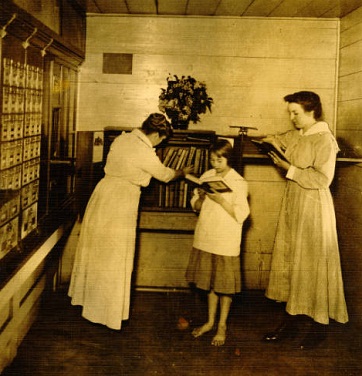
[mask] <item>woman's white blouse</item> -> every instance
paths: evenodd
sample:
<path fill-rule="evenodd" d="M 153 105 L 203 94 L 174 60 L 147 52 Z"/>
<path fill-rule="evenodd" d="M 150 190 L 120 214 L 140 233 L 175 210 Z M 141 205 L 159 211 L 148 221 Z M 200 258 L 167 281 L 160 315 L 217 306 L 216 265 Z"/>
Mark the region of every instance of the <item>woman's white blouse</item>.
<path fill-rule="evenodd" d="M 162 164 L 155 151 L 149 139 L 143 132 L 135 128 L 132 132 L 123 134 L 117 137 L 112 143 L 105 168 L 106 175 L 121 178 L 133 184 L 141 186 L 146 186 L 149 184 L 151 177 L 164 182 L 169 182 L 175 175 L 175 170 L 166 167 Z"/>

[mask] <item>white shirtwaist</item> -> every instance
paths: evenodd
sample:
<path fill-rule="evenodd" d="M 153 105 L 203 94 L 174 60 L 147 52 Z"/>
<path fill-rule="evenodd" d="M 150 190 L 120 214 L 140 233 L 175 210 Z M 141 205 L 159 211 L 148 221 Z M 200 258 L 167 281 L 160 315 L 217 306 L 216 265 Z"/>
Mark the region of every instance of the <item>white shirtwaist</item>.
<path fill-rule="evenodd" d="M 218 204 L 206 197 L 196 225 L 194 239 L 193 247 L 209 253 L 225 256 L 238 256 L 240 253 L 240 246 L 242 234 L 242 226 L 250 211 L 247 199 L 248 193 L 248 186 L 246 181 L 232 168 L 224 178 L 233 191 L 221 194 L 233 207 L 237 220 L 232 217 Z M 216 175 L 215 168 L 205 172 L 200 179 Z M 195 189 L 195 194 L 191 200 L 192 207 L 199 197 Z"/>
<path fill-rule="evenodd" d="M 90 199 L 83 219 L 82 226 L 70 283 L 69 294 L 72 298 L 72 305 L 83 305 L 82 316 L 92 322 L 102 324 L 114 329 L 120 329 L 122 320 L 127 320 L 129 316 L 130 292 L 131 276 L 133 268 L 137 219 L 140 194 L 140 187 L 148 185 L 152 176 L 164 182 L 170 181 L 175 175 L 174 170 L 166 167 L 160 162 L 150 141 L 139 129 L 135 129 L 130 133 L 123 134 L 115 139 L 111 146 L 105 169 L 105 176 L 97 185 Z"/>

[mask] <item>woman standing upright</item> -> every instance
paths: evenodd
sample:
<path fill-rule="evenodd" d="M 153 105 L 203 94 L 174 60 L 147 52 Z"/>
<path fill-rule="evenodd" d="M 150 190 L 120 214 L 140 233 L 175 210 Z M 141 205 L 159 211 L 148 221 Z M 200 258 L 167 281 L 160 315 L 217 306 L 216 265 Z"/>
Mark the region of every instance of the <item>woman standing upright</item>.
<path fill-rule="evenodd" d="M 83 219 L 82 226 L 70 283 L 69 294 L 72 298 L 72 305 L 83 305 L 82 316 L 92 322 L 102 324 L 113 329 L 120 329 L 122 321 L 129 319 L 130 289 L 135 249 L 136 228 L 140 195 L 140 188 L 148 185 L 152 177 L 164 182 L 175 179 L 191 171 L 189 167 L 177 171 L 164 166 L 156 155 L 154 147 L 172 134 L 172 128 L 163 114 L 153 113 L 143 123 L 141 128 L 117 137 L 112 144 L 105 167 L 105 176 L 97 185 L 90 199 Z"/>
<path fill-rule="evenodd" d="M 343 324 L 348 321 L 348 317 L 344 294 L 336 227 L 336 222 L 333 202 L 329 187 L 334 176 L 338 145 L 326 122 L 322 121 L 322 107 L 319 96 L 313 92 L 303 91 L 288 95 L 283 99 L 287 102 L 290 118 L 296 129 L 282 134 L 263 139 L 278 146 L 284 150 L 289 163 L 284 161 L 274 153 L 269 154 L 275 165 L 286 172 L 287 184 L 282 203 L 273 252 L 269 284 L 266 293 L 267 298 L 286 303 L 287 319 L 274 331 L 266 335 L 264 339 L 271 342 L 279 340 L 296 333 L 301 321 L 301 314 L 310 318 L 310 328 L 300 345 L 301 348 L 314 347 L 326 337 L 326 326 L 331 318 Z"/>

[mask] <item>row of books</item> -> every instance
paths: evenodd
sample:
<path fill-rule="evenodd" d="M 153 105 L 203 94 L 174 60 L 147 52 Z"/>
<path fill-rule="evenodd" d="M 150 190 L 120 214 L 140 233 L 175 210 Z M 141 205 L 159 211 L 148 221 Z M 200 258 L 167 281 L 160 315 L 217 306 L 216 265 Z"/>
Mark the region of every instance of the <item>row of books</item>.
<path fill-rule="evenodd" d="M 162 208 L 191 208 L 190 204 L 191 194 L 194 187 L 185 180 L 179 180 L 181 181 L 174 182 L 167 184 L 160 184 L 159 189 L 158 206 Z"/>
<path fill-rule="evenodd" d="M 185 147 L 169 146 L 164 149 L 161 158 L 165 166 L 175 169 L 181 169 L 187 166 L 193 165 L 194 169 L 194 175 L 200 175 L 209 168 L 209 150 L 206 148 L 198 148 L 194 146 Z"/>

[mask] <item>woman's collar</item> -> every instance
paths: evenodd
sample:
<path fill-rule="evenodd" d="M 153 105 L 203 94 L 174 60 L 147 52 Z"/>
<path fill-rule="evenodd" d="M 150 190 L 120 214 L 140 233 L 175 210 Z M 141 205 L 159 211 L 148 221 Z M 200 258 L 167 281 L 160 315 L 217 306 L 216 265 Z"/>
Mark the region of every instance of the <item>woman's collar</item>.
<path fill-rule="evenodd" d="M 153 148 L 152 142 L 150 140 L 139 128 L 134 128 L 132 132 L 140 139 L 150 147 Z"/>
<path fill-rule="evenodd" d="M 304 133 L 302 129 L 301 128 L 300 133 L 302 136 L 306 136 L 315 134 L 323 132 L 327 132 L 331 133 L 328 123 L 327 123 L 323 121 L 318 121 L 320 122 L 316 122 L 309 130 Z"/>

